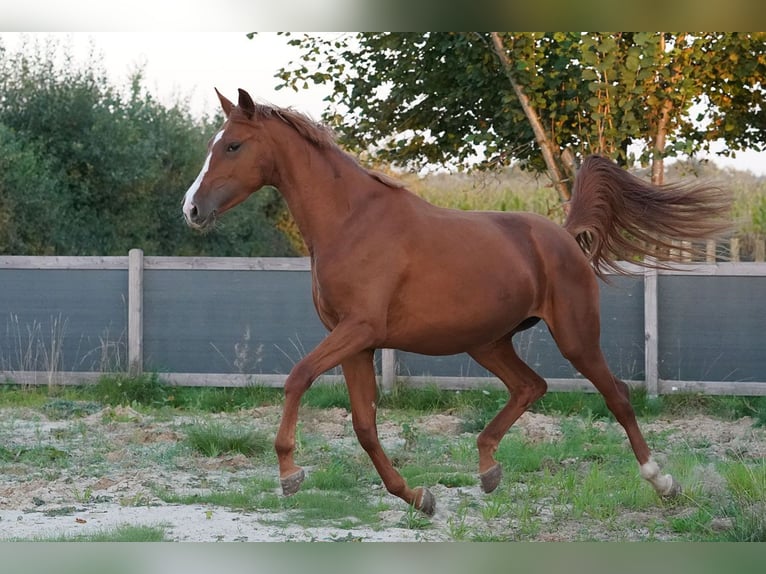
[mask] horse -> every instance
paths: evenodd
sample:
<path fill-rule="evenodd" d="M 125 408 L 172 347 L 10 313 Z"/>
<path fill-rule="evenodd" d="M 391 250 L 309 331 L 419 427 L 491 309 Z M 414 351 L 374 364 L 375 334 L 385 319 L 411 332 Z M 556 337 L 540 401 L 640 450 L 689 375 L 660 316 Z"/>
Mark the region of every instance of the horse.
<path fill-rule="evenodd" d="M 669 474 L 663 474 L 639 428 L 626 385 L 611 372 L 600 348 L 599 283 L 610 270 L 627 273 L 618 262 L 629 258 L 647 267 L 664 265 L 650 255 L 681 240 L 699 241 L 721 234 L 726 228 L 731 195 L 715 186 L 698 184 L 652 185 L 598 154 L 584 157 L 573 184 L 573 197 L 563 226 L 537 214 L 518 212 L 474 212 L 432 206 L 391 177 L 366 168 L 337 144 L 331 129 L 294 110 L 254 102 L 249 93 L 240 88 L 236 105 L 216 90 L 226 121 L 210 140 L 202 171 L 184 194 L 182 212 L 188 226 L 201 231 L 265 185 L 280 191 L 310 254 L 313 304 L 329 334 L 292 368 L 284 384 L 284 408 L 274 442 L 283 496 L 298 492 L 306 473 L 293 459 L 300 398 L 322 373 L 341 365 L 349 396 L 354 431 L 389 493 L 429 516 L 435 512 L 435 497 L 426 487 L 410 488 L 379 444 L 376 425 L 377 387 L 373 351 L 384 347 L 428 355 L 448 355 L 464 352 L 502 381 L 509 391 L 508 401 L 477 437 L 479 483 L 486 494 L 498 488 L 503 470 L 494 457 L 500 441 L 513 424 L 547 389 L 546 381 L 519 358 L 512 341 L 513 336 L 543 320 L 564 357 L 601 393 L 609 409 L 626 433 L 643 477 L 661 498 L 678 496 L 682 486 Z"/>

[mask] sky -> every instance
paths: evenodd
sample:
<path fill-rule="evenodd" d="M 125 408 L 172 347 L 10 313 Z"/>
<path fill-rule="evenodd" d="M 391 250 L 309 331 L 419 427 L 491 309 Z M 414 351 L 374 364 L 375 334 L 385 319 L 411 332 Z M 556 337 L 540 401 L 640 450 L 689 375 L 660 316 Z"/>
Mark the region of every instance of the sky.
<path fill-rule="evenodd" d="M 184 102 L 188 97 L 192 112 L 198 115 L 217 111 L 219 104 L 214 88 L 229 98 L 236 101 L 238 87 L 246 89 L 256 100 L 284 107 L 292 107 L 318 120 L 324 108 L 323 99 L 330 91 L 322 86 L 296 92 L 291 89 L 276 90 L 279 80 L 273 76 L 282 67 L 299 56 L 298 50 L 288 45 L 288 39 L 275 33 L 259 33 L 249 40 L 245 32 L 73 32 L 60 33 L 40 32 L 33 33 L 0 32 L 0 38 L 8 50 L 15 51 L 25 43 L 43 42 L 47 38 L 54 38 L 66 46 L 70 46 L 76 61 L 84 62 L 93 46 L 96 55 L 100 55 L 105 69 L 114 84 L 125 85 L 132 72 L 140 68 L 144 71 L 147 89 L 163 103 L 171 104 L 180 99 Z"/>
<path fill-rule="evenodd" d="M 276 90 L 279 80 L 274 77 L 277 71 L 299 57 L 299 50 L 288 45 L 288 39 L 273 32 L 260 32 L 250 40 L 244 32 L 165 31 L 136 32 L 68 32 L 62 33 L 40 32 L 0 32 L 0 38 L 6 47 L 14 52 L 24 42 L 42 41 L 47 37 L 53 37 L 70 46 L 77 61 L 84 61 L 92 47 L 100 58 L 110 78 L 115 85 L 125 85 L 132 71 L 142 67 L 146 79 L 145 84 L 155 97 L 166 104 L 188 100 L 193 114 L 214 113 L 219 106 L 214 87 L 230 99 L 236 100 L 238 88 L 245 88 L 256 101 L 294 108 L 319 121 L 325 106 L 323 100 L 329 93 L 329 86 L 315 86 L 296 92 L 290 88 Z M 766 176 L 766 152 L 738 152 L 736 159 L 709 156 L 719 166 L 747 170 L 759 176 Z M 344 33 L 323 32 L 332 36 Z"/>

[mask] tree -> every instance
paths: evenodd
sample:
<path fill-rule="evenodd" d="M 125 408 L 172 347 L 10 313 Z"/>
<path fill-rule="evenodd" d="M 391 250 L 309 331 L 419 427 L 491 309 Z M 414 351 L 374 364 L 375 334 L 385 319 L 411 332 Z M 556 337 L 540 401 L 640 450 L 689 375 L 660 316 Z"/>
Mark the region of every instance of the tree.
<path fill-rule="evenodd" d="M 93 55 L 86 66 L 79 66 L 59 44 L 50 41 L 42 46 L 23 46 L 17 53 L 0 56 L 0 222 L 5 222 L 0 231 L 0 252 L 18 254 L 97 255 L 124 255 L 130 248 L 141 248 L 148 254 L 177 255 L 291 255 L 297 252 L 274 224 L 282 208 L 275 192 L 260 194 L 227 219 L 213 234 L 203 237 L 189 230 L 181 218 L 180 199 L 202 165 L 208 140 L 223 118 L 192 118 L 183 102 L 167 107 L 156 101 L 146 89 L 139 70 L 125 87 L 112 86 Z"/>
<path fill-rule="evenodd" d="M 58 242 L 57 231 L 57 221 L 63 214 L 64 208 L 61 196 L 55 193 L 55 186 L 58 175 L 38 150 L 22 141 L 10 128 L 0 124 L 0 253 L 18 253 L 34 255 L 44 255 L 54 253 L 52 247 Z"/>
<path fill-rule="evenodd" d="M 289 38 L 289 43 L 301 49 L 301 59 L 278 72 L 282 87 L 300 88 L 311 82 L 332 84 L 331 107 L 324 119 L 336 126 L 343 143 L 380 161 L 416 168 L 429 164 L 452 165 L 462 168 L 506 165 L 515 160 L 534 172 L 548 171 L 563 201 L 567 199 L 577 159 L 592 153 L 608 155 L 627 167 L 636 161 L 655 164 L 655 179 L 662 173 L 662 159 L 683 153 L 692 154 L 708 148 L 713 139 L 722 138 L 730 151 L 764 145 L 763 91 L 761 87 L 766 49 L 763 34 L 681 33 L 366 33 L 336 37 L 307 35 Z M 711 103 L 704 123 L 688 116 L 691 108 L 702 101 Z M 633 144 L 644 144 L 637 158 L 631 152 Z"/>

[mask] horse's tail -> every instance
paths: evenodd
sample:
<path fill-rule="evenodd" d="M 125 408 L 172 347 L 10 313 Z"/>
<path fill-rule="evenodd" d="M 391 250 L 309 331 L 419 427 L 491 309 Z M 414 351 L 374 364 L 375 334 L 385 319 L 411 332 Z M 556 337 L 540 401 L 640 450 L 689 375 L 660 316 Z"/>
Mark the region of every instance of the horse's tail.
<path fill-rule="evenodd" d="M 731 229 L 731 193 L 716 186 L 689 183 L 653 185 L 629 173 L 605 157 L 592 155 L 585 158 L 575 178 L 569 212 L 564 226 L 575 238 L 592 263 L 595 271 L 602 278 L 607 270 L 626 273 L 617 263 L 619 259 L 643 266 L 664 268 L 669 265 L 654 259 L 663 251 L 677 250 L 682 257 L 695 256 L 704 252 L 704 248 L 693 244 L 721 236 Z M 691 242 L 679 247 L 679 241 Z"/>

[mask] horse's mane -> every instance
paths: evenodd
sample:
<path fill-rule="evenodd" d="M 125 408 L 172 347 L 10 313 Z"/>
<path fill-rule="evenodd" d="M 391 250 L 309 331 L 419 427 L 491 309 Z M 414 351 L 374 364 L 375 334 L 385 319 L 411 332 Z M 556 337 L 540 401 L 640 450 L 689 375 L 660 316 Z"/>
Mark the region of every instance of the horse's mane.
<path fill-rule="evenodd" d="M 283 108 L 271 105 L 261 104 L 255 104 L 255 115 L 265 118 L 277 118 L 292 127 L 307 141 L 321 149 L 336 149 L 375 179 L 392 188 L 402 188 L 403 184 L 395 179 L 377 171 L 366 168 L 360 164 L 358 160 L 347 152 L 341 149 L 336 140 L 334 132 L 327 126 L 317 122 L 305 115 L 291 108 Z"/>

